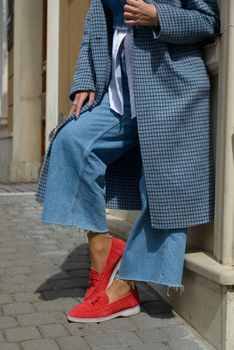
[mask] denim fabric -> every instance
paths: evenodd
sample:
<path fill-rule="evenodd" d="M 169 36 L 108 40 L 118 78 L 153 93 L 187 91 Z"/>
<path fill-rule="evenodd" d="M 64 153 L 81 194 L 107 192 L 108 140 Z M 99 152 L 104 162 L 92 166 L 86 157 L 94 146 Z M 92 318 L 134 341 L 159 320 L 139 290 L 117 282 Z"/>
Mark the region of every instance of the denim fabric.
<path fill-rule="evenodd" d="M 142 210 L 139 216 L 135 222 L 129 234 L 127 243 L 118 274 L 118 277 L 126 280 L 145 281 L 153 283 L 166 285 L 170 287 L 183 287 L 181 283 L 182 279 L 184 260 L 184 255 L 186 246 L 187 230 L 186 228 L 176 229 L 158 229 L 152 228 L 150 224 L 149 207 L 146 188 L 144 172 L 142 167 L 142 176 L 139 184 L 142 204 Z"/>
<path fill-rule="evenodd" d="M 84 112 L 77 120 L 73 119 L 60 130 L 55 139 L 52 146 L 43 208 L 41 220 L 47 223 L 69 225 L 101 233 L 108 232 L 105 209 L 105 174 L 107 166 L 126 152 L 134 147 L 139 143 L 136 118 L 131 119 L 130 101 L 124 52 L 122 49 L 121 54 L 121 62 L 124 104 L 124 112 L 123 116 L 110 109 L 108 91 L 104 94 L 100 104 L 91 111 Z M 151 227 L 147 194 L 146 189 L 144 171 L 143 166 L 139 185 L 141 196 L 142 210 L 131 230 L 119 272 L 119 278 L 144 281 L 176 287 L 181 287 L 187 229 L 156 229 Z"/>

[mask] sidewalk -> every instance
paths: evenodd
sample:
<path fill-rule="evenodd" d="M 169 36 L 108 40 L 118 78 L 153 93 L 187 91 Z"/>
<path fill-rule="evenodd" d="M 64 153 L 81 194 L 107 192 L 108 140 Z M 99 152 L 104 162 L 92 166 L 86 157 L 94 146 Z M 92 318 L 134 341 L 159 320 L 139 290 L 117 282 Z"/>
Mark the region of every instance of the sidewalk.
<path fill-rule="evenodd" d="M 34 185 L 24 185 L 16 187 L 12 185 L 5 187 L 0 183 L 0 350 L 7 350 L 96 350 L 187 350 L 205 350 L 212 349 L 190 327 L 163 302 L 154 290 L 144 283 L 139 284 L 142 306 L 142 313 L 129 318 L 120 318 L 98 324 L 82 324 L 68 323 L 64 313 L 76 304 L 82 301 L 88 282 L 89 254 L 86 238 L 82 231 L 74 228 L 48 225 L 40 222 L 41 207 L 30 193 L 36 189 Z"/>

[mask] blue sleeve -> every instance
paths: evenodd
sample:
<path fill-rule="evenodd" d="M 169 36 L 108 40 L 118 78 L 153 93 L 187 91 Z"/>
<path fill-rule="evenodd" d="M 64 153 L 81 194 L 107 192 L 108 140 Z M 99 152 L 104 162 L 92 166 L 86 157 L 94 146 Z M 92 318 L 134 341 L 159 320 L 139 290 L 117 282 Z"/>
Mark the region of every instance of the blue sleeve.
<path fill-rule="evenodd" d="M 70 100 L 73 101 L 77 92 L 81 90 L 91 90 L 95 91 L 95 74 L 91 51 L 90 46 L 90 20 L 92 13 L 92 1 L 89 8 L 84 22 L 83 31 L 83 36 L 75 69 L 72 80 L 72 84 L 70 89 L 69 96 Z"/>
<path fill-rule="evenodd" d="M 153 28 L 153 36 L 155 39 L 159 39 L 168 43 L 177 44 L 194 44 L 199 43 L 206 39 L 214 37 L 218 33 L 220 29 L 219 8 L 216 0 L 182 0 L 183 7 L 181 8 L 171 5 L 158 2 L 154 3 L 158 12 L 158 26 Z"/>

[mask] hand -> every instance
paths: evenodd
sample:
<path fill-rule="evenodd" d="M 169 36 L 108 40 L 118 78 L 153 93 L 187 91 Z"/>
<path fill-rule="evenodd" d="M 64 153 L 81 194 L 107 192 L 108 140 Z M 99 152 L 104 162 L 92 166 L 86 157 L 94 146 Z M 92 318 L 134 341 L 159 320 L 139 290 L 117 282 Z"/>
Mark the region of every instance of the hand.
<path fill-rule="evenodd" d="M 157 27 L 158 23 L 158 15 L 156 6 L 153 4 L 149 4 L 144 2 L 144 0 L 127 0 L 126 6 L 125 4 L 124 7 L 124 23 L 130 25 L 139 25 L 152 26 Z"/>
<path fill-rule="evenodd" d="M 75 112 L 75 113 L 77 117 L 78 118 L 80 114 L 80 111 L 85 101 L 88 99 L 88 103 L 90 111 L 92 108 L 92 106 L 95 100 L 95 92 L 90 90 L 88 91 L 80 91 L 77 93 L 76 94 L 72 105 L 69 112 L 69 115 Z"/>

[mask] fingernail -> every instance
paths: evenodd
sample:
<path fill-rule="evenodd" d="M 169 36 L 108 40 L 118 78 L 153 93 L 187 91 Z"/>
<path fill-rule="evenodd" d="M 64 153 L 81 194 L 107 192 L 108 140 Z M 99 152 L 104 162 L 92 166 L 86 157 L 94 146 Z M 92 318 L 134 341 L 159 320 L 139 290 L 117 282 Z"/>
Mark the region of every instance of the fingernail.
<path fill-rule="evenodd" d="M 93 104 L 92 104 L 88 107 L 89 111 L 92 111 L 93 107 Z"/>

